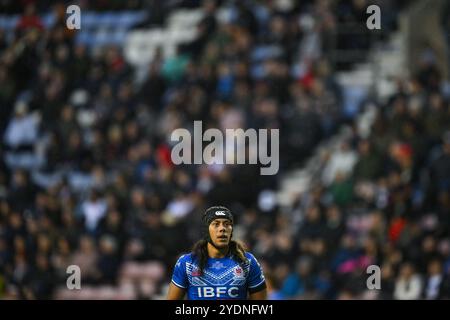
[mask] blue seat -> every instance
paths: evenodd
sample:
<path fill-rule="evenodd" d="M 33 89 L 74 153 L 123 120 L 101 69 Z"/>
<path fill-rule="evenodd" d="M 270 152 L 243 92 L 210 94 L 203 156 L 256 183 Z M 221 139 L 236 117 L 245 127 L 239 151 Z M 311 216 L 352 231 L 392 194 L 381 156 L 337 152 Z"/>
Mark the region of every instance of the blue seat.
<path fill-rule="evenodd" d="M 119 29 L 113 33 L 112 38 L 112 42 L 117 45 L 123 45 L 125 41 L 127 35 L 127 31 L 124 29 Z"/>
<path fill-rule="evenodd" d="M 77 33 L 76 38 L 76 43 L 85 45 L 89 47 L 93 45 L 95 40 L 93 36 L 92 37 L 92 33 L 86 30 L 83 30 L 83 27 L 80 32 Z"/>
<path fill-rule="evenodd" d="M 141 22 L 145 20 L 147 17 L 147 12 L 145 11 L 139 11 L 135 13 L 135 18 L 137 22 Z"/>
<path fill-rule="evenodd" d="M 275 46 L 258 46 L 252 51 L 251 58 L 254 62 L 265 60 L 272 58 L 276 58 L 277 57 L 282 53 L 279 47 Z"/>
<path fill-rule="evenodd" d="M 45 28 L 48 29 L 54 26 L 55 22 L 56 22 L 56 18 L 54 14 L 52 13 L 48 13 L 42 17 L 42 21 L 44 25 Z"/>
<path fill-rule="evenodd" d="M 99 17 L 97 25 L 99 27 L 105 27 L 112 28 L 117 25 L 117 23 L 119 15 L 111 12 L 106 12 L 108 13 L 102 13 Z"/>
<path fill-rule="evenodd" d="M 117 21 L 118 26 L 122 27 L 123 28 L 129 28 L 135 23 L 134 16 L 132 13 L 128 13 L 124 12 L 120 14 Z"/>
<path fill-rule="evenodd" d="M 7 17 L 3 16 L 0 16 L 0 29 L 4 29 L 3 30 L 7 28 L 5 27 L 7 23 L 7 21 L 6 23 Z"/>
<path fill-rule="evenodd" d="M 270 13 L 266 7 L 258 5 L 257 5 L 253 7 L 253 11 L 257 20 L 260 25 L 266 25 L 269 23 L 270 17 Z"/>
<path fill-rule="evenodd" d="M 118 16 L 117 23 L 120 27 L 126 28 L 130 28 L 134 25 L 144 21 L 147 17 L 147 13 L 144 11 L 132 12 L 134 11 L 124 11 Z"/>
<path fill-rule="evenodd" d="M 251 77 L 254 79 L 262 79 L 266 76 L 266 72 L 264 66 L 265 65 L 259 64 L 255 65 L 253 65 L 250 70 Z"/>
<path fill-rule="evenodd" d="M 112 43 L 112 41 L 113 41 L 111 32 L 109 32 L 104 29 L 97 31 L 94 35 L 94 45 L 98 46 L 102 46 L 107 45 Z"/>
<path fill-rule="evenodd" d="M 86 28 L 91 28 L 95 27 L 98 23 L 98 16 L 96 13 L 92 12 L 81 12 L 81 29 Z"/>
<path fill-rule="evenodd" d="M 7 16 L 5 17 L 4 26 L 4 30 L 14 30 L 18 23 L 20 18 L 18 15 L 13 15 L 15 16 Z"/>

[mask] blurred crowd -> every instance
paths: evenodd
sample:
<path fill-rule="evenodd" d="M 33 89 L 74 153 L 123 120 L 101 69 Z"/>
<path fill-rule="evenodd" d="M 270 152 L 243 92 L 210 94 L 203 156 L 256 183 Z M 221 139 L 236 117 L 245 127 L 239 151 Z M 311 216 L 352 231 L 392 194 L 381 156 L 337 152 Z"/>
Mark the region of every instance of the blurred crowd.
<path fill-rule="evenodd" d="M 291 212 L 278 216 L 274 229 L 259 229 L 252 236 L 256 256 L 263 256 L 274 287 L 272 293 L 276 298 L 387 299 L 448 299 L 450 295 L 450 177 L 450 108 L 448 95 L 445 99 L 438 88 L 431 89 L 432 77 L 421 83 L 420 76 L 400 84 L 398 91 L 386 104 L 377 106 L 375 119 L 368 135 L 355 122 L 349 138 L 341 142 L 337 150 L 323 153 L 322 172 L 312 184 L 311 190 L 299 196 Z M 372 273 L 365 273 L 370 264 L 381 267 L 381 291 L 368 291 L 366 281 Z M 255 222 L 259 220 L 256 213 L 247 212 L 245 216 L 252 224 L 246 224 L 244 234 L 251 231 Z"/>
<path fill-rule="evenodd" d="M 156 54 L 143 81 L 136 81 L 136 72 L 125 60 L 120 47 L 88 48 L 74 42 L 76 31 L 66 30 L 63 10 L 44 1 L 2 1 L 2 12 L 23 14 L 12 36 L 0 32 L 0 298 L 58 299 L 57 289 L 66 285 L 68 265 L 81 266 L 83 286 L 120 288 L 131 277 L 131 298 L 154 298 L 165 291 L 175 260 L 200 237 L 200 215 L 209 205 L 227 205 L 236 215 L 235 237 L 243 240 L 264 266 L 272 299 L 346 298 L 429 299 L 450 297 L 450 131 L 450 104 L 440 87 L 443 81 L 432 59 L 425 60 L 419 73 L 398 83 L 398 90 L 385 105 L 376 101 L 376 118 L 367 135 L 358 131 L 358 120 L 343 119 L 342 92 L 334 77 L 333 57 L 328 54 L 333 43 L 333 30 L 341 21 L 363 21 L 366 1 L 214 1 L 198 1 L 145 1 L 81 1 L 84 10 L 107 10 L 156 9 L 142 28 L 163 22 L 167 14 L 179 7 L 202 7 L 205 14 L 198 26 L 198 39 L 180 47 L 175 57 Z M 280 128 L 280 173 L 276 176 L 260 176 L 258 165 L 173 165 L 170 159 L 172 130 L 181 127 L 191 129 L 194 120 L 202 119 L 204 128 Z M 333 135 L 343 122 L 353 127 L 352 136 L 337 149 L 322 156 L 323 172 L 289 209 L 279 207 L 274 199 L 279 186 L 279 177 L 290 169 L 301 166 L 319 142 Z M 382 288 L 374 298 L 366 290 L 366 266 L 373 264 L 381 266 Z M 44 29 L 38 13 L 52 8 L 58 12 L 58 22 L 50 29 Z M 230 23 L 220 23 L 215 16 L 220 5 L 232 5 L 235 13 Z M 151 283 L 139 282 L 137 267 L 146 265 Z M 391 6 L 391 27 L 396 28 L 396 1 L 383 1 Z M 341 45 L 355 43 L 352 34 Z M 370 49 L 370 42 L 360 46 Z"/>

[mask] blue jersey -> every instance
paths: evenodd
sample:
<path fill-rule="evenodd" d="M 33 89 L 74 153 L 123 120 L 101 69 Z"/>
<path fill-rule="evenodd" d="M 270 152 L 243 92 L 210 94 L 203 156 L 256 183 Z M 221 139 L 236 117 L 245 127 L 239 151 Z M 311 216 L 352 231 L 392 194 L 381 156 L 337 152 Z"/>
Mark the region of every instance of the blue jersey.
<path fill-rule="evenodd" d="M 257 292 L 265 287 L 265 279 L 260 265 L 254 256 L 247 252 L 245 255 L 248 261 L 241 265 L 235 260 L 228 256 L 223 258 L 209 258 L 206 266 L 202 275 L 200 273 L 197 261 L 192 254 L 186 254 L 180 257 L 175 266 L 172 278 L 172 282 L 177 286 L 187 290 L 187 296 L 189 300 L 206 300 L 229 299 L 247 299 L 248 292 Z"/>

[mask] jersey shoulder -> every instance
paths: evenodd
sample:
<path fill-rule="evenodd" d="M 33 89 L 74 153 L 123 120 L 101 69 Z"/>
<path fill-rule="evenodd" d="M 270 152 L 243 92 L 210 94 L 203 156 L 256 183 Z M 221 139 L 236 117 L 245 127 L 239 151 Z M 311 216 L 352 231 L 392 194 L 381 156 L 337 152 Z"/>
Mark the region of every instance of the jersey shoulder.
<path fill-rule="evenodd" d="M 249 252 L 245 252 L 245 256 L 251 264 L 252 261 L 257 262 L 257 260 L 253 254 Z"/>
<path fill-rule="evenodd" d="M 193 254 L 191 253 L 187 253 L 180 256 L 177 261 L 177 265 L 185 264 L 187 262 L 191 263 L 193 260 Z"/>

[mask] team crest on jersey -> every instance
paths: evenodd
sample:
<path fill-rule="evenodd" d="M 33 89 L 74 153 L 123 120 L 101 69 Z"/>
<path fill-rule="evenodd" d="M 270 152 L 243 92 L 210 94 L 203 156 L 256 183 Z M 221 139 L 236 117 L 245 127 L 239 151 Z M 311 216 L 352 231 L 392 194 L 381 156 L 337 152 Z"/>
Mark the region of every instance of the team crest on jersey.
<path fill-rule="evenodd" d="M 198 267 L 196 266 L 192 266 L 191 276 L 196 277 L 200 277 L 201 275 L 201 273 Z"/>
<path fill-rule="evenodd" d="M 243 269 L 239 266 L 236 266 L 233 270 L 233 271 L 235 278 L 245 278 Z"/>

